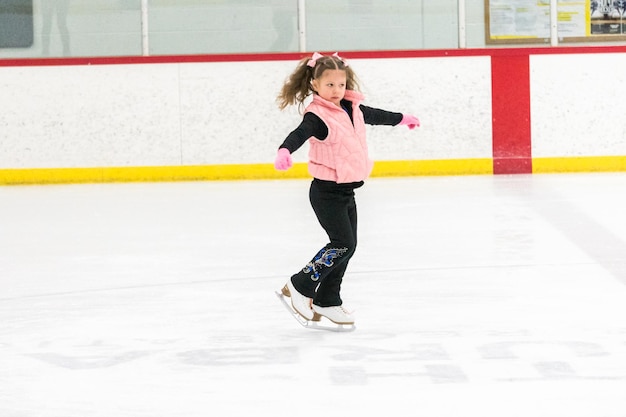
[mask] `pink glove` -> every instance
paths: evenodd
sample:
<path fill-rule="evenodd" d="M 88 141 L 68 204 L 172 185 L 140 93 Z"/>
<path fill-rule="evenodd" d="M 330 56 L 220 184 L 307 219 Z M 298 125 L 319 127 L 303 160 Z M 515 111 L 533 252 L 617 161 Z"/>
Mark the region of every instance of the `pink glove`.
<path fill-rule="evenodd" d="M 407 125 L 410 130 L 415 129 L 415 128 L 420 126 L 420 122 L 418 118 L 414 116 L 410 115 L 404 114 L 402 119 L 400 123 L 398 124 L 403 125 Z"/>
<path fill-rule="evenodd" d="M 275 159 L 275 164 L 274 162 L 275 169 L 283 171 L 289 169 L 292 165 L 292 160 L 291 155 L 289 150 L 285 148 L 280 148 Z"/>

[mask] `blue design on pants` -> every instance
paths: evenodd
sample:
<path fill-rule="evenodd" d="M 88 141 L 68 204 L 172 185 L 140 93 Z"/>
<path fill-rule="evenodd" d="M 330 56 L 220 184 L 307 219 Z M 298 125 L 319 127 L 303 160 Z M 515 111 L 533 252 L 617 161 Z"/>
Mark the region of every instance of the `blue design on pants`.
<path fill-rule="evenodd" d="M 320 250 L 316 256 L 303 268 L 303 273 L 308 273 L 313 272 L 310 278 L 314 281 L 318 281 L 320 277 L 321 269 L 323 267 L 330 267 L 334 265 L 334 260 L 338 258 L 348 251 L 348 248 L 325 248 Z"/>

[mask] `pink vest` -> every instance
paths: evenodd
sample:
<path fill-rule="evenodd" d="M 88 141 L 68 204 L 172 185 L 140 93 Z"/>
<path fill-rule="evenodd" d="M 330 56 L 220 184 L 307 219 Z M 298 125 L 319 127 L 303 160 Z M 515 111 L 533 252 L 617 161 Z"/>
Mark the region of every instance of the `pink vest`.
<path fill-rule="evenodd" d="M 359 106 L 364 97 L 358 92 L 347 90 L 344 97 L 352 103 L 353 124 L 345 110 L 322 98 L 317 95 L 313 95 L 313 100 L 307 107 L 305 111 L 314 113 L 325 123 L 328 129 L 328 135 L 322 142 L 314 137 L 309 138 L 310 147 L 308 168 L 311 175 L 316 178 L 339 183 L 347 183 L 363 181 L 370 175 L 374 163 L 369 159 L 366 139 L 364 118 Z"/>

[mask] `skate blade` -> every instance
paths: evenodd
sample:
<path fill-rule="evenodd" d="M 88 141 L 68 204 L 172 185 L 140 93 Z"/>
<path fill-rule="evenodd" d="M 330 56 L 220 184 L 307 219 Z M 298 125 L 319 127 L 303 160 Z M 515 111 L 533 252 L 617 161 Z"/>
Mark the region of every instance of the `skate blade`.
<path fill-rule="evenodd" d="M 357 329 L 354 324 L 338 324 L 328 321 L 328 323 L 320 321 L 322 316 L 314 317 L 313 320 L 308 320 L 293 309 L 289 302 L 285 298 L 286 296 L 280 291 L 276 291 L 275 294 L 279 299 L 283 305 L 300 325 L 305 328 L 309 329 L 339 332 L 351 332 Z"/>

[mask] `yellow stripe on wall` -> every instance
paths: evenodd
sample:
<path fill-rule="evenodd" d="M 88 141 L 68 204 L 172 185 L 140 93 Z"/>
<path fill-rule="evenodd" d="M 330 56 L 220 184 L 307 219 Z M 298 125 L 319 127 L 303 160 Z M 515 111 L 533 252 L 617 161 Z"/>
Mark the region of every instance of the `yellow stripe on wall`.
<path fill-rule="evenodd" d="M 120 182 L 190 181 L 246 180 L 310 178 L 306 163 L 296 163 L 289 171 L 275 171 L 273 164 L 244 164 L 193 166 L 126 167 L 96 168 L 56 168 L 10 169 L 0 170 L 0 184 L 5 185 L 36 184 L 54 184 Z M 489 174 L 493 173 L 491 159 L 460 159 L 458 160 L 424 161 L 379 161 L 374 164 L 373 177 L 388 177 L 426 175 L 458 175 Z"/>
<path fill-rule="evenodd" d="M 273 164 L 243 164 L 192 166 L 123 167 L 69 168 L 0 169 L 0 184 L 6 185 L 81 183 L 127 182 L 189 181 L 208 180 L 247 180 L 270 179 L 293 179 L 309 177 L 306 163 L 296 163 L 290 170 L 282 172 L 274 169 Z M 429 175 L 446 175 L 489 174 L 493 172 L 491 159 L 470 159 L 464 160 L 402 161 L 376 161 L 372 177 Z"/>
<path fill-rule="evenodd" d="M 533 158 L 532 163 L 533 173 L 561 173 L 584 172 L 613 172 L 626 171 L 626 156 L 599 156 L 597 157 L 578 157 L 556 158 Z"/>
<path fill-rule="evenodd" d="M 298 179 L 310 177 L 305 163 L 297 163 L 288 171 L 276 171 L 272 164 L 241 164 L 194 166 L 121 167 L 71 168 L 0 169 L 0 185 L 60 184 L 69 183 L 151 182 L 176 181 Z M 434 176 L 457 175 L 476 175 L 493 174 L 493 161 L 489 158 L 484 159 L 377 161 L 371 177 Z M 626 156 L 606 156 L 602 157 L 533 158 L 533 173 L 602 172 L 626 171 Z"/>
<path fill-rule="evenodd" d="M 0 184 L 7 185 L 78 183 L 136 182 L 184 181 L 217 180 L 269 179 L 276 178 L 297 178 L 306 176 L 306 166 L 296 166 L 287 173 L 282 173 L 275 170 L 272 164 L 238 164 L 236 165 L 183 166 L 129 167 L 72 168 L 15 169 L 8 169 L 0 170 Z"/>
<path fill-rule="evenodd" d="M 489 158 L 483 159 L 436 160 L 380 161 L 375 162 L 374 169 L 372 173 L 372 177 L 407 176 L 411 176 L 462 175 L 493 174 L 493 161 Z"/>

